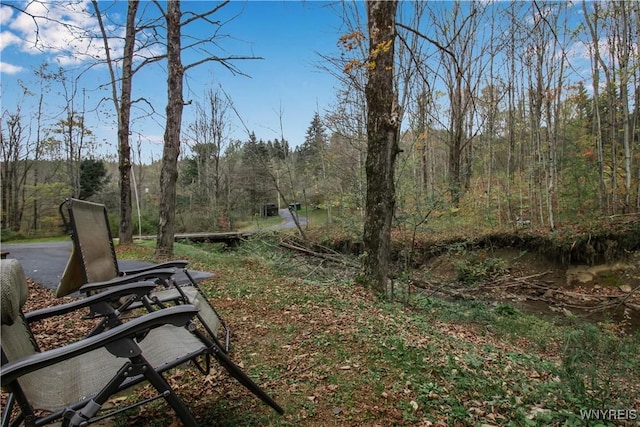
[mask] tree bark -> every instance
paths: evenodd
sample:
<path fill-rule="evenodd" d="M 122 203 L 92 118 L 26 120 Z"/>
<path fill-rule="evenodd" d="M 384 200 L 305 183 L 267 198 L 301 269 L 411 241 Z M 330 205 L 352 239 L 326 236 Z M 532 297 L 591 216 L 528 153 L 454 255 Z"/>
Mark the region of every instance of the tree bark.
<path fill-rule="evenodd" d="M 600 210 L 604 213 L 610 212 L 607 204 L 604 165 L 602 121 L 600 113 L 601 108 L 599 91 L 600 83 L 598 63 L 600 55 L 598 39 L 598 8 L 595 6 L 593 17 L 588 12 L 585 0 L 583 0 L 582 6 L 585 22 L 591 36 L 591 43 L 589 49 L 591 60 L 592 81 L 593 93 L 592 103 L 593 107 L 593 127 L 592 131 L 596 139 L 596 146 L 598 161 L 599 185 L 598 201 Z"/>
<path fill-rule="evenodd" d="M 395 204 L 395 188 L 394 183 L 395 161 L 399 150 L 398 145 L 399 120 L 396 95 L 393 85 L 394 79 L 394 59 L 395 19 L 397 8 L 397 1 L 370 1 L 366 3 L 368 18 L 369 42 L 369 75 L 365 90 L 367 105 L 367 127 L 368 149 L 365 168 L 367 177 L 366 206 L 363 241 L 365 249 L 364 264 L 364 283 L 379 292 L 388 290 L 390 257 L 391 225 Z"/>
<path fill-rule="evenodd" d="M 129 140 L 131 103 L 133 58 L 135 43 L 135 19 L 139 3 L 139 0 L 130 0 L 127 15 L 126 30 L 122 71 L 121 95 L 118 126 L 119 167 L 120 175 L 120 212 L 119 245 L 131 244 L 133 240 L 132 209 L 131 174 L 131 149 Z"/>
<path fill-rule="evenodd" d="M 127 245 L 133 242 L 131 183 L 131 151 L 129 139 L 131 101 L 133 66 L 133 58 L 136 36 L 135 19 L 139 4 L 139 0 L 129 0 L 128 4 L 123 57 L 120 103 L 118 99 L 116 85 L 116 78 L 111 57 L 107 34 L 97 0 L 92 0 L 93 5 L 102 35 L 110 74 L 112 93 L 112 98 L 117 115 L 118 123 L 118 143 L 119 163 L 120 207 L 119 245 Z"/>
<path fill-rule="evenodd" d="M 630 117 L 628 85 L 631 73 L 628 66 L 630 61 L 631 51 L 631 46 L 629 30 L 629 16 L 630 10 L 627 10 L 628 5 L 623 2 L 619 4 L 614 5 L 616 20 L 619 24 L 619 47 L 617 51 L 618 61 L 618 68 L 620 76 L 620 92 L 619 96 L 622 112 L 622 128 L 624 159 L 625 183 L 623 210 L 624 213 L 628 213 L 631 206 L 632 178 L 633 173 L 632 168 L 632 133 Z"/>
<path fill-rule="evenodd" d="M 179 0 L 167 2 L 166 22 L 167 22 L 168 103 L 166 109 L 166 122 L 162 163 L 160 178 L 160 190 L 159 223 L 155 255 L 160 258 L 167 258 L 173 255 L 175 228 L 175 217 L 176 183 L 178 175 L 177 162 L 180 151 L 180 141 L 182 114 L 184 104 L 182 95 L 183 91 L 183 80 L 184 70 L 181 59 L 181 27 L 180 23 L 181 13 Z"/>

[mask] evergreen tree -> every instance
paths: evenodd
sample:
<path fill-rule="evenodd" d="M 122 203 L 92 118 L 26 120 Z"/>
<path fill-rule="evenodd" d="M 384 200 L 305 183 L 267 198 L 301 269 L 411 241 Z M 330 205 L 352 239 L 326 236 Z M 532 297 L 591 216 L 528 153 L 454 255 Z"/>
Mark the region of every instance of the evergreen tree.
<path fill-rule="evenodd" d="M 299 152 L 302 157 L 311 158 L 311 159 L 316 158 L 323 153 L 327 143 L 326 131 L 321 119 L 320 115 L 316 112 L 307 130 L 304 143 L 300 146 Z"/>
<path fill-rule="evenodd" d="M 80 191 L 79 195 L 80 199 L 86 200 L 95 194 L 101 191 L 102 189 L 110 180 L 109 176 L 107 174 L 106 168 L 102 160 L 86 159 L 80 163 Z"/>
<path fill-rule="evenodd" d="M 309 183 L 323 183 L 327 180 L 326 171 L 326 156 L 327 140 L 326 131 L 320 115 L 316 112 L 307 130 L 304 143 L 296 149 L 296 167 L 298 174 L 299 181 L 304 183 L 306 193 L 314 199 L 316 203 L 321 203 L 324 199 L 323 189 L 316 185 L 313 189 L 309 187 Z"/>
<path fill-rule="evenodd" d="M 243 155 L 243 180 L 243 189 L 249 200 L 248 201 L 251 207 L 254 212 L 259 212 L 262 204 L 269 202 L 273 195 L 273 184 L 268 172 L 269 162 L 269 143 L 257 139 L 254 133 L 251 133 L 249 140 L 244 144 Z"/>

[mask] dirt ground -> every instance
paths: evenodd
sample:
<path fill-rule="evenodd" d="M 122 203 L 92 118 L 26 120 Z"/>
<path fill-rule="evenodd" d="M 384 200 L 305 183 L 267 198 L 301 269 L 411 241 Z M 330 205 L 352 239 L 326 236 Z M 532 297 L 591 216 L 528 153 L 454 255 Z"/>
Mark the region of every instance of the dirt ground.
<path fill-rule="evenodd" d="M 611 264 L 563 266 L 550 261 L 542 254 L 512 249 L 475 250 L 469 253 L 448 253 L 435 257 L 416 271 L 414 276 L 425 292 L 439 293 L 446 297 L 468 297 L 486 300 L 490 302 L 511 304 L 525 312 L 548 318 L 560 318 L 572 315 L 603 324 L 608 327 L 629 333 L 640 330 L 640 252 L 634 252 L 624 260 Z M 466 265 L 488 265 L 499 264 L 504 268 L 472 284 L 455 284 L 458 279 L 460 262 Z"/>
<path fill-rule="evenodd" d="M 545 388 L 558 384 L 546 373 L 533 372 L 520 361 L 507 371 L 494 360 L 505 360 L 504 353 L 517 354 L 526 344 L 510 342 L 463 324 L 431 322 L 428 337 L 409 309 L 397 304 L 392 311 L 385 311 L 377 299 L 363 289 L 337 280 L 316 282 L 307 277 L 273 275 L 264 263 L 243 258 L 241 263 L 217 264 L 216 279 L 204 285 L 214 304 L 233 328 L 233 358 L 250 372 L 287 410 L 282 419 L 276 416 L 219 368 L 203 378 L 191 369 L 181 372 L 172 379 L 172 384 L 206 426 L 218 416 L 225 420 L 218 425 L 304 425 L 308 426 L 415 425 L 497 425 L 492 413 L 475 413 L 494 395 L 469 398 L 454 377 L 449 377 L 451 360 L 465 362 L 474 351 L 484 370 L 475 370 L 468 378 L 470 390 L 477 392 L 476 381 L 487 383 L 494 378 L 499 385 L 516 383 L 513 375 L 528 377 L 531 388 L 542 382 Z M 561 320 L 573 315 L 583 317 L 621 333 L 637 331 L 640 323 L 640 252 L 612 265 L 564 266 L 549 261 L 542 253 L 515 249 L 466 249 L 443 253 L 430 259 L 410 274 L 409 280 L 421 292 L 446 298 L 475 298 L 494 304 L 509 304 L 529 313 Z M 42 324 L 35 337 L 45 346 L 87 333 L 74 322 L 70 329 L 63 319 L 61 324 Z M 126 424 L 138 426 L 170 425 L 173 420 L 163 405 L 141 409 L 139 414 L 126 415 Z M 57 302 L 48 291 L 30 282 L 30 297 L 25 312 Z M 453 399 L 463 405 L 473 422 L 450 424 L 447 418 L 446 403 Z M 428 375 L 415 375 L 411 381 L 401 376 L 415 368 L 416 363 L 429 367 Z M 422 403 L 418 410 L 410 404 L 425 396 L 439 404 L 432 407 Z M 399 367 L 400 353 L 415 354 L 421 357 Z M 468 267 L 468 276 L 478 276 L 478 280 L 459 281 L 461 266 Z M 509 403 L 497 414 L 505 419 L 515 416 Z M 437 380 L 442 382 L 441 397 L 432 388 Z M 637 396 L 637 382 L 633 382 L 628 395 Z M 531 403 L 526 411 L 542 410 Z M 317 273 L 321 266 L 314 266 L 312 272 Z M 111 419 L 104 426 L 114 425 Z M 424 377 L 425 383 L 415 382 Z"/>

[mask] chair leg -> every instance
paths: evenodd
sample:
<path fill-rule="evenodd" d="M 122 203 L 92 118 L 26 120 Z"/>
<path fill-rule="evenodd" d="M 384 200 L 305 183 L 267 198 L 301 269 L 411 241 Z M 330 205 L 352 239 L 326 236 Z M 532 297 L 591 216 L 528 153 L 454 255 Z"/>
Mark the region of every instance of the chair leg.
<path fill-rule="evenodd" d="M 144 372 L 144 376 L 165 399 L 175 412 L 182 422 L 185 427 L 199 427 L 198 423 L 184 403 L 162 376 L 162 375 L 154 370 L 150 366 L 142 356 L 138 356 L 132 359 L 141 359 L 133 362 L 142 362 L 149 367 Z"/>
<path fill-rule="evenodd" d="M 90 400 L 80 409 L 76 411 L 70 411 L 64 415 L 65 422 L 63 426 L 69 425 L 75 427 L 83 424 L 95 416 L 99 411 L 104 403 L 117 391 L 120 386 L 127 378 L 132 367 L 132 362 L 128 362 L 122 366 L 117 373 L 97 395 Z"/>
<path fill-rule="evenodd" d="M 222 349 L 215 346 L 213 348 L 213 355 L 226 370 L 237 380 L 265 403 L 272 407 L 276 412 L 282 415 L 284 411 L 274 399 L 270 396 L 247 375 L 240 367 L 236 365 Z"/>
<path fill-rule="evenodd" d="M 11 418 L 12 412 L 16 402 L 15 393 L 11 392 L 13 393 L 9 393 L 4 409 L 3 409 L 1 425 L 3 427 L 12 427 L 20 425 L 25 418 L 25 414 L 20 409 L 20 413 L 19 413 L 12 422 Z"/>
<path fill-rule="evenodd" d="M 68 425 L 76 427 L 81 425 L 95 416 L 102 406 L 119 388 L 122 383 L 131 375 L 137 375 L 142 374 L 175 411 L 185 427 L 199 427 L 199 425 L 191 413 L 179 397 L 173 390 L 163 377 L 156 371 L 152 367 L 141 355 L 130 357 L 129 362 L 124 365 L 107 385 L 91 400 L 80 410 L 69 413 L 67 418 Z"/>
<path fill-rule="evenodd" d="M 21 388 L 17 382 L 16 382 L 9 387 L 10 392 L 5 407 L 3 410 L 1 423 L 2 427 L 13 427 L 22 425 L 27 426 L 35 425 L 34 421 L 36 418 L 34 410 L 30 403 L 27 400 Z M 11 417 L 13 410 L 16 406 L 16 402 L 19 409 L 18 415 L 12 420 Z"/>

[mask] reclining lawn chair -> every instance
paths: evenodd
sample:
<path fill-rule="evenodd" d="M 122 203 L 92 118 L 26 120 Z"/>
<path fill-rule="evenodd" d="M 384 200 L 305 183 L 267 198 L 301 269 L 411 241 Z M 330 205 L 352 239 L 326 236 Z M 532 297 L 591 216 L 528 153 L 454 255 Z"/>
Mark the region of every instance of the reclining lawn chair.
<path fill-rule="evenodd" d="M 279 405 L 247 376 L 216 344 L 190 326 L 198 310 L 194 305 L 183 304 L 148 313 L 96 335 L 64 346 L 41 352 L 28 323 L 68 313 L 97 304 L 105 303 L 115 296 L 146 294 L 156 284 L 144 282 L 111 288 L 101 293 L 66 304 L 22 314 L 22 308 L 27 298 L 28 290 L 24 273 L 18 260 L 0 260 L 1 360 L 0 376 L 2 388 L 10 394 L 2 413 L 2 427 L 23 425 L 28 426 L 40 426 L 62 419 L 62 426 L 83 426 L 161 398 L 165 399 L 185 426 L 198 426 L 197 422 L 180 398 L 163 377 L 163 373 L 186 362 L 192 362 L 206 375 L 211 355 L 215 357 L 231 375 L 258 397 L 279 413 L 284 413 Z M 105 413 L 100 412 L 104 403 L 115 394 L 144 381 L 148 381 L 157 391 L 157 396 Z"/>
<path fill-rule="evenodd" d="M 150 280 L 156 281 L 162 288 L 152 293 L 148 297 L 119 308 L 121 312 L 144 306 L 151 312 L 154 304 L 162 308 L 168 305 L 181 304 L 193 304 L 199 309 L 198 317 L 215 341 L 223 337 L 225 351 L 228 351 L 230 343 L 230 330 L 222 318 L 211 305 L 198 287 L 198 282 L 213 275 L 209 273 L 193 273 L 186 269 L 187 261 L 180 260 L 167 262 L 135 270 L 120 271 L 108 222 L 107 212 L 104 205 L 71 198 L 67 198 L 60 206 L 59 210 L 65 226 L 73 240 L 72 252 L 55 295 L 60 297 L 77 292 L 88 295 L 101 291 L 110 287 L 139 281 Z"/>

